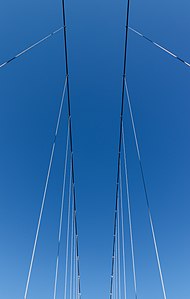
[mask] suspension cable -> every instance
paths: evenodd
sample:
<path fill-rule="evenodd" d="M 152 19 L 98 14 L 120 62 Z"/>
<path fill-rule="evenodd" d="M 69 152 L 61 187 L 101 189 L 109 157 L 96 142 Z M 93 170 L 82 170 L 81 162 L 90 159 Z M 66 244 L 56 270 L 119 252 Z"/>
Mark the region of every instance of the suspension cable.
<path fill-rule="evenodd" d="M 124 293 L 124 299 L 128 298 L 127 297 L 126 290 L 127 292 L 126 279 L 126 267 L 125 250 L 125 245 L 124 228 L 124 221 L 123 204 L 123 195 L 122 188 L 122 184 L 121 167 L 120 169 L 120 194 L 119 192 L 120 197 L 120 201 L 121 217 L 121 229 L 122 245 L 122 253 L 123 269 L 123 277 Z"/>
<path fill-rule="evenodd" d="M 65 6 L 65 2 L 66 1 L 62 0 L 62 8 L 63 28 L 64 49 L 65 55 L 65 68 L 67 79 L 67 90 L 68 110 L 69 121 L 70 137 L 70 149 L 71 153 L 72 173 L 72 189 L 73 193 L 74 209 L 74 225 L 75 231 L 76 245 L 77 265 L 78 288 L 78 296 L 80 299 L 81 295 L 81 290 L 80 275 L 79 258 L 79 254 L 78 235 L 78 230 L 76 212 L 76 200 L 75 181 L 74 168 L 73 149 L 72 130 L 71 116 L 71 112 L 70 93 L 69 77 L 68 58 L 67 40 L 66 21 Z"/>
<path fill-rule="evenodd" d="M 126 183 L 127 198 L 128 214 L 129 226 L 130 238 L 131 250 L 132 260 L 133 278 L 135 294 L 135 299 L 137 299 L 137 283 L 136 275 L 135 256 L 134 248 L 133 233 L 132 223 L 131 208 L 131 202 L 129 188 L 128 173 L 127 162 L 126 149 L 124 133 L 124 127 L 122 123 L 122 138 L 124 162 L 125 177 Z"/>
<path fill-rule="evenodd" d="M 120 239 L 120 206 L 118 201 L 118 209 L 117 226 L 117 259 L 118 263 L 117 261 L 118 268 L 117 266 L 118 276 L 118 299 L 122 298 L 121 297 L 121 267 L 120 250 L 120 242 L 121 244 Z M 118 195 L 119 197 L 119 194 Z M 119 202 L 119 199 L 118 200 Z"/>
<path fill-rule="evenodd" d="M 72 202 L 71 219 L 71 231 L 70 248 L 71 248 L 70 253 L 70 297 L 68 298 L 72 299 L 73 297 L 73 293 L 72 295 L 73 289 L 73 273 L 74 275 L 73 266 L 73 260 L 74 254 L 73 256 L 74 240 L 74 223 L 73 219 L 74 220 L 73 216 L 74 216 L 73 206 L 73 202 Z"/>
<path fill-rule="evenodd" d="M 59 110 L 59 112 L 56 127 L 54 138 L 54 141 L 52 147 L 49 164 L 46 179 L 43 195 L 38 222 L 35 236 L 32 253 L 27 279 L 25 290 L 24 299 L 26 299 L 27 298 L 29 285 L 32 271 L 34 259 L 35 258 L 36 248 L 38 240 L 39 233 L 41 225 L 42 216 L 43 216 L 44 207 L 46 199 L 46 195 L 51 171 L 54 154 L 56 143 L 57 136 L 59 128 L 62 111 L 64 100 L 66 90 L 67 78 L 68 77 L 66 77 L 62 95 L 62 98 Z"/>
<path fill-rule="evenodd" d="M 69 240 L 70 224 L 70 218 L 71 202 L 72 186 L 72 165 L 70 165 L 70 177 L 69 188 L 69 192 L 68 209 L 67 222 L 67 226 L 66 243 L 66 249 L 65 266 L 65 275 L 64 292 L 64 299 L 66 299 L 67 295 L 67 286 L 68 270 L 68 261 L 69 245 Z"/>
<path fill-rule="evenodd" d="M 7 65 L 14 60 L 15 60 L 24 54 L 40 44 L 46 40 L 53 36 L 57 33 L 61 31 L 63 28 L 64 27 L 60 27 L 60 28 L 54 31 L 48 35 L 36 42 L 27 48 L 21 51 L 20 53 L 16 54 L 16 55 L 5 62 L 1 64 L 0 63 L 0 68 L 1 68 Z"/>
<path fill-rule="evenodd" d="M 165 284 L 164 282 L 163 275 L 161 265 L 158 248 L 156 238 L 155 231 L 153 223 L 149 200 L 146 184 L 145 179 L 144 172 L 142 164 L 139 146 L 136 130 L 136 128 L 133 113 L 131 103 L 129 93 L 126 78 L 125 80 L 125 86 L 127 97 L 130 115 L 131 123 L 132 123 L 133 133 L 135 141 L 138 159 L 139 160 L 140 170 L 142 178 L 143 186 L 145 194 L 146 201 L 148 212 L 149 219 L 151 230 L 153 240 L 156 256 L 159 273 L 160 277 L 161 283 L 164 299 L 168 298 L 166 296 Z"/>
<path fill-rule="evenodd" d="M 69 136 L 69 124 L 68 127 L 66 143 L 66 149 L 65 158 L 64 169 L 63 182 L 62 191 L 61 202 L 60 217 L 59 224 L 58 241 L 58 245 L 56 262 L 56 266 L 54 284 L 54 293 L 53 298 L 56 299 L 57 289 L 57 283 L 59 267 L 59 263 L 60 247 L 62 231 L 63 213 L 64 208 L 65 192 L 66 176 L 67 166 L 68 154 Z"/>
<path fill-rule="evenodd" d="M 114 264 L 114 255 L 116 243 L 116 226 L 117 220 L 118 200 L 119 182 L 120 166 L 121 152 L 122 132 L 122 127 L 123 115 L 124 105 L 125 87 L 126 67 L 127 54 L 128 36 L 129 13 L 130 9 L 130 0 L 128 0 L 127 7 L 126 20 L 125 33 L 124 52 L 124 58 L 123 71 L 122 90 L 122 100 L 121 105 L 120 122 L 119 141 L 118 156 L 117 169 L 116 188 L 115 206 L 114 221 L 114 228 L 113 239 L 112 258 L 111 274 L 110 289 L 110 299 L 112 299 L 113 289 L 113 284 Z"/>
<path fill-rule="evenodd" d="M 174 58 L 175 58 L 187 66 L 190 67 L 190 63 L 187 62 L 183 59 L 178 56 L 172 52 L 170 51 L 166 48 L 155 42 L 143 34 L 129 26 L 129 29 L 133 32 L 137 34 L 137 35 L 142 37 L 146 40 L 162 50 L 167 53 Z"/>

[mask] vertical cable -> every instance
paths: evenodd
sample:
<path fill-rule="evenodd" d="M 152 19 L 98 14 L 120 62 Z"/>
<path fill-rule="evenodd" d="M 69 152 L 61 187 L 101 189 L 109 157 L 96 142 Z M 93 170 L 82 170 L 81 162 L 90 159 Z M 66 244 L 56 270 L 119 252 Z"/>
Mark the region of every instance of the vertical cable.
<path fill-rule="evenodd" d="M 117 239 L 118 255 L 118 298 L 120 299 L 121 297 L 121 268 L 120 253 L 120 209 L 119 198 L 118 199 L 118 210 L 117 225 Z M 117 196 L 119 197 L 119 195 Z"/>
<path fill-rule="evenodd" d="M 114 272 L 114 282 L 115 290 L 113 294 L 115 297 L 115 299 L 119 299 L 118 298 L 117 294 L 118 296 L 117 289 L 117 250 L 115 246 L 115 257 Z"/>
<path fill-rule="evenodd" d="M 73 191 L 74 211 L 74 224 L 75 230 L 76 244 L 77 264 L 77 268 L 78 274 L 77 272 L 78 280 L 78 295 L 80 298 L 81 294 L 80 276 L 79 259 L 79 255 L 78 236 L 78 231 L 76 213 L 76 201 L 75 182 L 74 168 L 73 149 L 72 130 L 71 115 L 71 111 L 70 92 L 69 76 L 68 59 L 67 40 L 66 21 L 65 6 L 65 2 L 66 1 L 62 0 L 62 8 L 63 28 L 64 26 L 63 34 L 64 43 L 65 61 L 65 68 L 67 79 L 67 90 L 68 110 L 68 114 L 70 122 L 69 121 L 70 127 L 69 125 L 70 131 L 70 149 L 71 153 L 72 173 L 72 187 Z"/>
<path fill-rule="evenodd" d="M 69 136 L 69 125 L 68 127 L 67 135 L 66 148 L 65 159 L 64 172 L 63 181 L 61 201 L 60 218 L 59 224 L 58 241 L 58 247 L 57 251 L 56 266 L 55 274 L 54 285 L 54 293 L 53 298 L 56 299 L 57 289 L 57 283 L 59 267 L 59 261 L 60 247 L 62 231 L 63 214 L 64 206 L 65 192 L 66 176 L 67 166 L 68 154 Z"/>
<path fill-rule="evenodd" d="M 125 87 L 126 67 L 127 54 L 128 36 L 129 14 L 130 8 L 130 0 L 128 0 L 127 7 L 126 21 L 125 32 L 124 52 L 123 74 L 122 87 L 122 97 L 121 106 L 120 119 L 119 138 L 118 154 L 117 167 L 116 189 L 115 203 L 114 222 L 113 244 L 112 251 L 112 260 L 111 271 L 110 290 L 110 299 L 112 299 L 113 287 L 113 283 L 114 263 L 114 254 L 116 243 L 115 237 L 116 235 L 116 227 L 117 217 L 118 201 L 119 181 L 120 166 L 121 152 L 122 132 L 122 125 L 123 117 L 124 105 Z"/>
<path fill-rule="evenodd" d="M 68 260 L 69 244 L 69 239 L 70 223 L 70 218 L 71 202 L 72 186 L 72 167 L 70 164 L 70 174 L 69 191 L 68 208 L 67 225 L 66 243 L 66 253 L 65 270 L 65 275 L 64 292 L 64 299 L 66 299 L 67 293 L 67 289 L 68 267 Z"/>
<path fill-rule="evenodd" d="M 137 299 L 137 283 L 136 274 L 135 257 L 134 249 L 133 232 L 132 223 L 131 210 L 131 206 L 129 189 L 128 174 L 127 166 L 126 153 L 126 149 L 124 135 L 124 128 L 122 123 L 122 136 L 123 146 L 124 164 L 125 173 L 126 185 L 127 196 L 128 214 L 129 223 L 130 237 L 131 250 L 132 258 L 132 259 L 133 277 L 135 294 L 135 299 Z"/>
<path fill-rule="evenodd" d="M 54 154 L 56 144 L 56 140 L 60 123 L 60 119 L 61 117 L 64 100 L 66 89 L 67 81 L 67 77 L 66 77 L 64 86 L 63 91 L 62 98 L 59 110 L 55 133 L 54 140 L 52 147 L 51 153 L 48 170 L 46 178 L 45 186 L 43 194 L 42 202 L 39 215 L 36 233 L 33 247 L 32 254 L 30 262 L 29 270 L 28 274 L 27 279 L 25 290 L 24 299 L 27 299 L 29 285 L 32 271 L 34 259 L 35 258 L 36 248 L 38 240 L 39 233 L 41 225 L 42 215 L 43 215 L 44 207 L 46 199 L 46 195 L 51 171 Z"/>
<path fill-rule="evenodd" d="M 74 217 L 73 204 L 72 206 L 72 213 L 71 226 L 72 224 L 71 229 L 71 247 L 70 264 L 70 299 L 74 298 L 73 297 L 73 284 L 74 266 L 73 260 L 74 256 L 73 250 L 74 248 L 74 223 L 73 219 L 74 221 L 73 215 Z"/>
<path fill-rule="evenodd" d="M 121 167 L 120 168 L 120 201 L 121 217 L 121 226 L 122 242 L 122 252 L 123 268 L 123 277 L 124 293 L 124 299 L 128 298 L 127 297 L 126 290 L 127 292 L 126 281 L 126 267 L 125 250 L 125 245 L 124 228 L 124 222 L 123 205 L 123 199 L 122 184 Z"/>
<path fill-rule="evenodd" d="M 126 78 L 125 81 L 125 87 L 127 96 L 130 115 L 135 141 L 138 158 L 139 162 L 142 179 L 145 195 L 148 212 L 152 236 L 155 250 L 158 268 L 160 277 L 161 283 L 164 299 L 166 299 L 166 292 L 165 287 L 162 270 L 160 260 L 158 248 L 156 238 L 151 212 L 150 207 L 147 189 L 145 179 L 144 172 L 141 160 L 141 156 L 140 153 L 138 140 L 136 130 L 136 128 L 133 115 L 129 93 Z"/>

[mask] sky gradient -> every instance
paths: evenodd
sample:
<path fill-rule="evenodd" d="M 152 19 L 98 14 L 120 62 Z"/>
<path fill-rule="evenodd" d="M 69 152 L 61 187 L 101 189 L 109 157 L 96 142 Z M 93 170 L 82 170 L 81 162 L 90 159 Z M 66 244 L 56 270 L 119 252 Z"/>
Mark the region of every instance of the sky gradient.
<path fill-rule="evenodd" d="M 83 299 L 108 298 L 111 268 L 113 221 L 115 198 L 121 95 L 125 25 L 126 1 L 120 0 L 74 1 L 66 1 L 66 6 L 70 75 L 74 157 L 75 164 L 82 293 Z M 24 291 L 36 226 L 37 222 L 56 120 L 64 82 L 65 73 L 62 31 L 55 36 L 7 66 L 0 70 L 0 147 L 1 151 L 0 160 L 0 234 L 1 238 L 0 257 L 0 299 L 19 299 L 24 297 Z M 133 33 L 129 32 L 127 67 L 128 84 L 135 117 L 142 157 L 163 270 L 168 298 L 176 299 L 189 297 L 190 289 L 189 281 L 190 271 L 189 253 L 190 249 L 189 226 L 190 162 L 189 158 L 190 144 L 190 105 L 189 101 L 190 85 L 190 69 Z M 1 3 L 1 37 L 0 63 L 5 61 L 31 44 L 37 41 L 62 25 L 61 1 L 39 0 L 30 1 L 16 0 L 8 0 Z M 125 105 L 125 123 L 127 139 L 129 174 L 136 255 L 137 278 L 139 298 L 145 299 L 160 299 L 162 295 L 147 215 L 146 206 L 128 111 Z M 190 62 L 189 23 L 189 14 L 190 4 L 186 1 L 164 1 L 137 0 L 132 2 L 130 13 L 130 25 L 183 58 Z M 56 255 L 58 218 L 60 200 L 66 114 L 65 108 L 58 138 L 55 156 L 33 274 L 28 298 L 50 299 L 53 295 L 53 279 Z M 130 296 L 131 272 L 130 249 L 128 246 L 128 279 Z M 64 296 L 60 293 L 58 299 Z"/>

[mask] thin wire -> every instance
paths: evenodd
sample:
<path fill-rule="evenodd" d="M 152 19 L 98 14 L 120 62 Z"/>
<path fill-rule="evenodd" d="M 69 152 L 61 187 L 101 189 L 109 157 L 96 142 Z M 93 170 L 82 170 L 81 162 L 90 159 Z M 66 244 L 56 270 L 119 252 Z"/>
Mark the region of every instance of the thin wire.
<path fill-rule="evenodd" d="M 75 235 L 73 235 L 73 285 L 72 290 L 73 288 L 72 292 L 73 296 L 71 297 L 74 299 L 76 299 L 76 294 L 75 296 L 76 292 L 76 240 Z M 73 231 L 74 229 L 74 218 L 73 219 Z M 74 217 L 74 213 L 73 216 Z M 73 233 L 74 234 L 74 230 Z"/>
<path fill-rule="evenodd" d="M 118 255 L 118 298 L 120 299 L 121 297 L 121 268 L 120 253 L 120 214 L 119 203 L 118 205 L 118 210 L 117 225 L 117 237 L 118 235 L 117 239 Z"/>
<path fill-rule="evenodd" d="M 60 218 L 59 225 L 58 242 L 57 257 L 56 262 L 56 266 L 54 284 L 54 293 L 53 297 L 54 299 L 56 298 L 57 290 L 58 271 L 59 269 L 59 261 L 60 247 L 62 231 L 63 214 L 64 206 L 65 192 L 66 178 L 67 166 L 68 154 L 69 136 L 69 124 L 68 127 L 66 143 L 66 150 L 65 157 L 64 170 L 63 181 L 61 201 Z"/>
<path fill-rule="evenodd" d="M 18 58 L 24 54 L 40 44 L 46 40 L 53 36 L 57 33 L 63 29 L 63 27 L 60 27 L 60 28 L 54 31 L 48 35 L 41 39 L 37 42 L 33 44 L 27 48 L 23 50 L 19 53 L 10 59 L 0 65 L 0 69 L 1 68 L 7 65 L 14 60 Z"/>
<path fill-rule="evenodd" d="M 117 169 L 116 188 L 115 206 L 114 219 L 114 228 L 113 239 L 112 258 L 111 272 L 110 289 L 110 299 L 112 299 L 113 287 L 113 283 L 114 263 L 114 255 L 116 243 L 115 237 L 116 235 L 116 227 L 117 217 L 118 201 L 119 181 L 120 166 L 121 152 L 122 132 L 122 125 L 123 115 L 124 105 L 125 87 L 126 67 L 127 55 L 128 35 L 129 14 L 130 8 L 130 0 L 128 0 L 127 7 L 126 20 L 125 33 L 124 52 L 123 74 L 122 87 L 122 96 L 121 107 L 120 120 L 119 137 L 118 156 Z"/>
<path fill-rule="evenodd" d="M 119 299 L 118 296 L 118 249 L 117 245 L 118 241 L 117 242 L 118 238 L 117 229 L 116 231 L 116 239 L 115 254 L 115 266 L 114 270 L 115 276 L 115 299 Z"/>
<path fill-rule="evenodd" d="M 65 55 L 65 68 L 67 79 L 68 77 L 67 84 L 67 89 L 68 109 L 68 114 L 70 121 L 70 147 L 71 154 L 72 172 L 72 184 L 73 192 L 74 210 L 75 214 L 74 215 L 75 234 L 76 240 L 76 251 L 77 257 L 78 285 L 78 295 L 80 298 L 81 294 L 80 274 L 79 259 L 79 254 L 78 235 L 78 231 L 76 213 L 76 201 L 75 182 L 74 168 L 73 149 L 72 131 L 71 114 L 71 110 L 70 93 L 69 76 L 68 59 L 67 40 L 66 21 L 65 7 L 65 3 L 64 0 L 62 0 L 62 8 L 63 28 L 64 47 Z"/>
<path fill-rule="evenodd" d="M 124 291 L 124 299 L 128 298 L 127 297 L 127 295 L 126 291 L 127 293 L 126 278 L 126 268 L 125 251 L 125 246 L 124 229 L 124 221 L 123 204 L 123 195 L 122 188 L 122 184 L 121 167 L 120 169 L 120 200 L 121 216 L 121 225 L 122 241 L 122 255 L 123 259 L 122 257 L 123 265 L 123 275 Z"/>
<path fill-rule="evenodd" d="M 124 127 L 122 123 L 122 136 L 123 146 L 124 164 L 125 173 L 126 185 L 127 197 L 128 213 L 129 225 L 130 235 L 131 251 L 132 259 L 133 277 L 135 294 L 135 298 L 137 299 L 137 283 L 136 274 L 135 257 L 134 247 L 133 234 L 132 222 L 131 211 L 131 204 L 129 188 L 128 173 L 126 155 L 126 149 L 124 135 Z"/>
<path fill-rule="evenodd" d="M 172 52 L 170 51 L 166 48 L 155 42 L 149 38 L 147 37 L 143 34 L 136 30 L 131 27 L 128 27 L 131 31 L 137 34 L 137 35 L 142 37 L 149 42 L 153 44 L 157 47 L 161 49 L 162 50 L 167 53 L 174 58 L 175 58 L 187 66 L 190 67 L 190 63 L 187 62 L 183 59 L 178 56 Z"/>
<path fill-rule="evenodd" d="M 74 267 L 73 263 L 74 264 L 73 262 L 74 254 L 73 250 L 74 246 L 74 217 L 73 204 L 72 206 L 72 215 L 71 224 L 72 222 L 71 231 L 71 247 L 70 262 L 70 299 L 74 298 L 73 297 L 73 276 L 74 272 L 73 265 Z"/>
<path fill-rule="evenodd" d="M 60 121 L 63 105 L 65 93 L 66 91 L 67 77 L 66 77 L 64 86 L 63 91 L 62 98 L 60 106 L 59 111 L 56 128 L 54 137 L 54 141 L 52 147 L 51 153 L 48 170 L 46 178 L 45 186 L 43 194 L 42 202 L 39 216 L 38 221 L 33 248 L 30 263 L 25 290 L 24 299 L 28 298 L 27 297 L 28 291 L 31 275 L 32 270 L 33 266 L 34 258 L 35 256 L 37 243 L 40 229 L 43 212 L 45 203 L 47 190 L 51 171 L 54 154 L 56 143 L 57 136 L 59 127 Z"/>
<path fill-rule="evenodd" d="M 70 166 L 70 174 L 69 191 L 68 208 L 67 224 L 67 228 L 66 243 L 66 256 L 65 271 L 65 275 L 64 292 L 64 299 L 66 299 L 67 291 L 67 285 L 68 269 L 68 259 L 69 243 L 69 239 L 70 223 L 70 215 L 71 201 L 72 185 L 72 163 Z"/>
<path fill-rule="evenodd" d="M 128 102 L 129 109 L 130 113 L 131 123 L 132 121 L 133 132 L 135 140 L 136 148 L 139 162 L 140 168 L 143 184 L 145 195 L 148 212 L 149 219 L 150 223 L 151 229 L 154 245 L 156 256 L 158 267 L 160 277 L 162 288 L 164 299 L 168 298 L 167 297 L 166 294 L 165 285 L 164 281 L 163 276 L 161 265 L 158 248 L 156 239 L 154 227 L 150 207 L 148 194 L 145 179 L 144 172 L 142 164 L 141 159 L 138 141 L 134 119 L 132 110 L 130 98 L 127 83 L 126 79 L 125 81 L 125 86 Z"/>

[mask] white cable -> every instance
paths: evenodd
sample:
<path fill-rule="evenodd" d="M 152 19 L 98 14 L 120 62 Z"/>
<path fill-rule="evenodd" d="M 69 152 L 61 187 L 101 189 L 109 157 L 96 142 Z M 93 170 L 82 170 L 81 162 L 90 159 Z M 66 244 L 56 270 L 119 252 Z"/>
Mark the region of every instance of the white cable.
<path fill-rule="evenodd" d="M 142 37 L 146 40 L 153 44 L 157 47 L 159 48 L 170 55 L 171 56 L 177 59 L 181 62 L 189 67 L 190 67 L 190 63 L 186 61 L 170 51 L 166 48 L 160 45 L 144 35 L 138 31 L 132 28 L 133 27 L 128 27 L 131 31 Z"/>
<path fill-rule="evenodd" d="M 121 274 L 121 270 L 120 255 L 120 206 L 118 202 L 118 204 L 117 220 L 117 233 L 118 237 L 117 239 L 118 255 L 118 298 L 120 299 L 121 297 L 121 278 L 120 280 Z M 119 195 L 118 197 L 118 201 L 119 201 Z"/>
<path fill-rule="evenodd" d="M 135 258 L 134 249 L 133 232 L 132 225 L 131 208 L 130 198 L 129 187 L 128 174 L 126 156 L 126 149 L 124 135 L 124 127 L 122 122 L 122 138 L 124 161 L 125 176 L 126 182 L 127 199 L 128 211 L 129 227 L 130 233 L 130 237 L 131 249 L 132 259 L 133 277 L 134 282 L 135 298 L 137 298 L 137 284 L 136 273 Z"/>
<path fill-rule="evenodd" d="M 147 206 L 148 210 L 149 219 L 150 223 L 153 240 L 156 256 L 159 273 L 161 282 L 164 299 L 167 299 L 165 287 L 161 265 L 160 260 L 158 248 L 156 239 L 154 227 L 152 219 L 152 217 L 149 204 L 148 195 L 147 193 L 145 181 L 144 174 L 141 161 L 140 152 L 138 142 L 133 114 L 131 104 L 128 88 L 126 78 L 125 81 L 125 85 L 128 102 L 129 109 L 130 113 L 131 123 L 132 121 L 133 132 L 135 140 L 137 153 L 139 161 L 142 177 L 145 193 Z"/>
<path fill-rule="evenodd" d="M 69 242 L 69 238 L 70 222 L 71 199 L 72 187 L 72 161 L 70 164 L 70 176 L 69 189 L 69 193 L 68 210 L 68 214 L 67 229 L 66 246 L 66 256 L 65 271 L 65 275 L 64 292 L 64 299 L 66 299 L 67 293 L 67 284 L 68 268 L 68 256 Z"/>
<path fill-rule="evenodd" d="M 56 30 L 50 34 L 45 37 L 41 39 L 37 42 L 33 44 L 16 55 L 12 58 L 5 62 L 0 65 L 0 69 L 1 68 L 8 64 L 12 61 L 24 54 L 30 50 L 38 45 L 51 37 L 55 34 L 59 32 L 59 31 L 63 29 L 63 27 L 60 27 L 60 28 Z"/>
<path fill-rule="evenodd" d="M 70 299 L 74 298 L 73 297 L 73 278 L 74 272 L 73 265 L 74 267 L 73 263 L 74 264 L 73 262 L 74 254 L 73 250 L 74 246 L 74 220 L 73 215 L 74 217 L 74 211 L 72 207 L 72 213 L 71 226 L 72 224 L 71 229 L 71 247 L 70 262 Z"/>
<path fill-rule="evenodd" d="M 122 255 L 123 259 L 122 257 L 123 265 L 123 274 L 124 290 L 124 299 L 127 299 L 127 295 L 126 291 L 127 293 L 126 278 L 126 267 L 125 250 L 125 246 L 124 229 L 124 222 L 123 205 L 123 199 L 122 184 L 121 169 L 121 165 L 120 168 L 120 200 L 121 216 L 121 225 L 122 241 Z"/>
<path fill-rule="evenodd" d="M 41 223 L 42 216 L 43 214 L 44 206 L 46 198 L 47 189 L 49 181 L 50 173 L 51 173 L 52 163 L 54 155 L 55 147 L 56 143 L 56 139 L 60 122 L 60 118 L 62 110 L 64 99 L 65 94 L 66 90 L 67 77 L 66 77 L 64 86 L 63 91 L 61 103 L 59 111 L 59 114 L 56 127 L 55 138 L 52 147 L 51 153 L 48 170 L 44 189 L 42 202 L 39 216 L 35 238 L 30 263 L 25 290 L 24 299 L 26 299 L 28 294 L 28 291 L 33 265 L 36 249 L 38 239 Z"/>
<path fill-rule="evenodd" d="M 115 274 L 115 299 L 119 299 L 118 296 L 118 259 L 117 244 L 117 228 L 116 230 L 116 235 L 115 239 L 116 237 L 115 244 L 116 242 L 115 247 L 115 262 L 114 266 Z"/>
<path fill-rule="evenodd" d="M 54 281 L 54 293 L 53 298 L 56 299 L 57 289 L 57 283 L 59 267 L 59 254 L 60 246 L 62 231 L 63 213 L 64 206 L 65 192 L 66 177 L 67 167 L 68 154 L 69 140 L 69 122 L 68 124 L 67 136 L 66 143 L 66 150 L 65 157 L 64 170 L 63 181 L 61 201 L 60 219 L 59 224 L 58 242 L 58 250 L 56 262 L 55 278 Z"/>
<path fill-rule="evenodd" d="M 76 287 L 75 291 L 75 295 L 76 297 L 74 298 L 78 299 L 78 265 L 77 250 L 77 246 L 75 247 L 76 251 L 75 254 L 76 262 L 75 260 L 76 267 L 75 265 L 76 269 L 76 286 L 74 287 Z M 77 240 L 76 241 L 77 243 Z"/>

